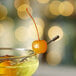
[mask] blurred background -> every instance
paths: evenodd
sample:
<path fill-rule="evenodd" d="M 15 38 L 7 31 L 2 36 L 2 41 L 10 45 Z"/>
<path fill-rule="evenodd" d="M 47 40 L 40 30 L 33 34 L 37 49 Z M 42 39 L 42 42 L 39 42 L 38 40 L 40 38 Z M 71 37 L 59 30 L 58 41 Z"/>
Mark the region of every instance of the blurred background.
<path fill-rule="evenodd" d="M 63 75 L 68 76 L 76 76 L 76 67 L 75 69 L 76 63 L 76 0 L 0 0 L 0 47 L 21 47 L 29 49 L 32 49 L 32 42 L 35 40 L 37 40 L 37 37 L 36 30 L 32 21 L 28 15 L 26 11 L 26 8 L 28 8 L 30 13 L 31 13 L 35 20 L 39 31 L 39 35 L 40 39 L 45 39 L 47 42 L 56 36 L 59 35 L 60 37 L 58 40 L 48 45 L 48 49 L 46 53 L 41 55 L 40 56 L 40 65 L 37 71 L 34 76 L 65 76 Z M 23 52 L 18 52 L 16 51 L 12 52 L 8 50 L 4 53 L 0 52 L 0 56 L 2 54 L 19 54 L 23 55 L 25 53 Z"/>

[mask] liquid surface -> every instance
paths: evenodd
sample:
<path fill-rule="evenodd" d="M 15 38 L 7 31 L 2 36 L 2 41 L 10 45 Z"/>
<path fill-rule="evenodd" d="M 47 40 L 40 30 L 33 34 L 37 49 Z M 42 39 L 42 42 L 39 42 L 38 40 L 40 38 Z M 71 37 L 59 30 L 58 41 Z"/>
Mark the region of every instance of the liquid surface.
<path fill-rule="evenodd" d="M 27 59 L 20 63 L 18 63 L 14 65 L 2 67 L 0 67 L 0 76 L 32 76 L 37 69 L 39 64 L 38 58 L 35 56 L 34 56 L 27 58 Z"/>

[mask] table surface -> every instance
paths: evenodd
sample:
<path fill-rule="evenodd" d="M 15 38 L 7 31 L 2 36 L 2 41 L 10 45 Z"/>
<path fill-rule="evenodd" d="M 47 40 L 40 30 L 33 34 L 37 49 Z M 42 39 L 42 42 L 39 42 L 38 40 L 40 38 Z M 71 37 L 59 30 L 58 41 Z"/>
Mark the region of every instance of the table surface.
<path fill-rule="evenodd" d="M 40 63 L 38 70 L 37 70 L 33 76 L 76 76 L 76 67 L 72 66 L 52 66 L 45 64 Z"/>

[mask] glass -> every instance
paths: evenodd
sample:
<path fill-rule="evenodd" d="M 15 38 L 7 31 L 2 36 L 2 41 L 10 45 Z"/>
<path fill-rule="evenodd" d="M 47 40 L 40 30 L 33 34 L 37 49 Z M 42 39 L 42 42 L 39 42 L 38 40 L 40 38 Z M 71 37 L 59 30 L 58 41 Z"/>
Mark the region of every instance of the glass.
<path fill-rule="evenodd" d="M 0 54 L 0 76 L 32 76 L 37 69 L 39 64 L 38 57 L 39 56 L 35 55 L 33 51 L 28 49 L 22 48 L 0 48 L 0 49 L 2 52 L 2 54 Z M 21 54 L 21 56 L 16 54 L 15 56 L 15 54 L 13 55 L 14 54 L 10 55 L 5 54 L 5 58 L 3 55 L 4 52 L 8 50 L 13 51 L 17 50 L 15 51 L 23 51 L 26 53 L 22 56 Z M 6 64 L 10 62 L 10 65 Z"/>

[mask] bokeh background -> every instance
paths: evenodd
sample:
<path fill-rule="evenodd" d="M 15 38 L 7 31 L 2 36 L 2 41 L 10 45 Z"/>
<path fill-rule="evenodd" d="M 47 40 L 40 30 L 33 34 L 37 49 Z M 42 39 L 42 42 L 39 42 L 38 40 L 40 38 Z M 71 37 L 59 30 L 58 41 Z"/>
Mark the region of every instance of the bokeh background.
<path fill-rule="evenodd" d="M 76 0 L 0 0 L 0 47 L 21 47 L 23 48 L 32 49 L 31 45 L 34 40 L 37 40 L 37 35 L 36 30 L 32 21 L 28 15 L 26 11 L 26 8 L 28 8 L 30 13 L 31 13 L 35 20 L 39 31 L 39 35 L 40 39 L 45 39 L 47 42 L 56 36 L 59 35 L 60 37 L 58 40 L 48 45 L 48 49 L 46 53 L 41 55 L 40 56 L 40 64 L 39 68 L 35 74 L 34 76 L 68 76 L 76 76 L 76 68 L 75 70 L 76 62 Z M 1 50 L 0 52 L 0 56 L 1 55 L 10 54 L 8 55 L 14 54 L 18 54 L 23 55 L 24 53 L 25 52 L 9 51 L 10 50 L 6 51 L 5 52 L 4 54 Z"/>

